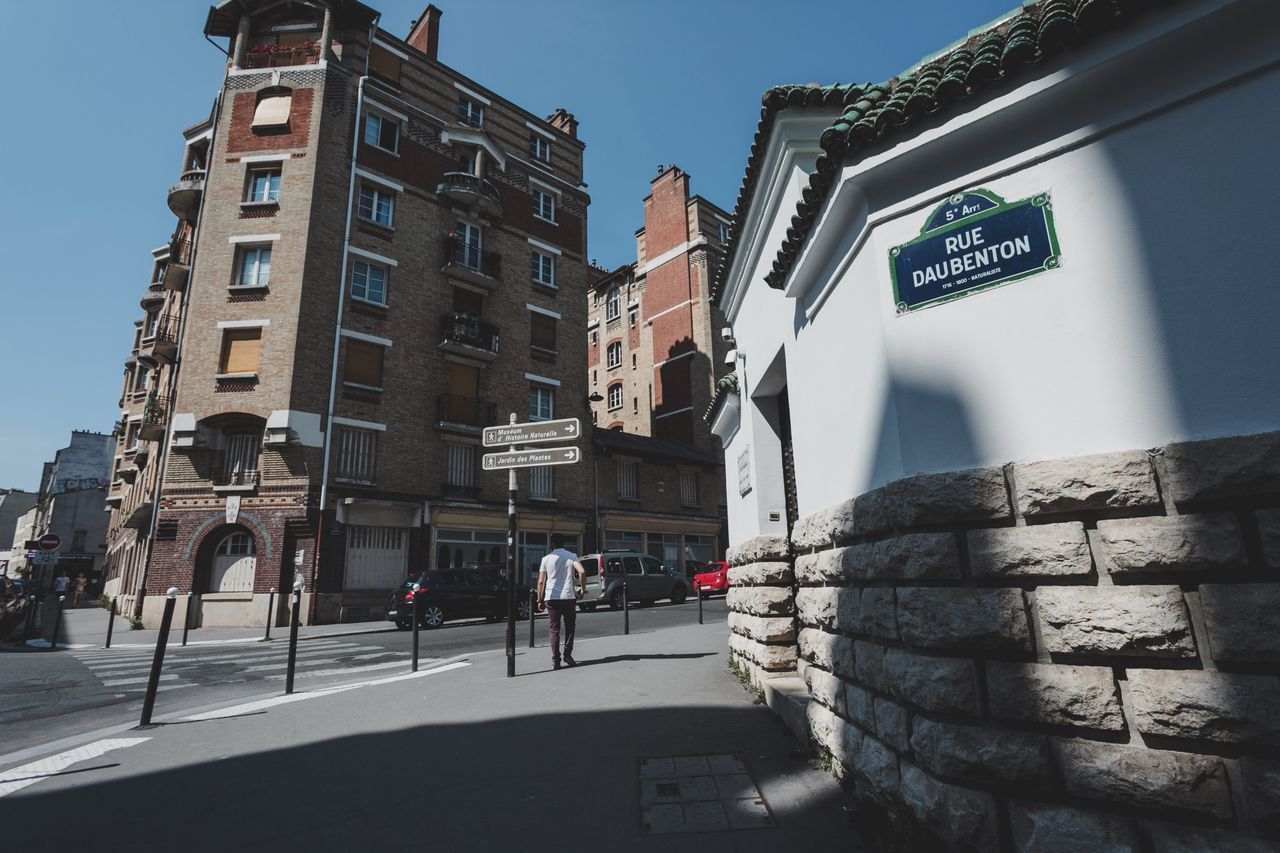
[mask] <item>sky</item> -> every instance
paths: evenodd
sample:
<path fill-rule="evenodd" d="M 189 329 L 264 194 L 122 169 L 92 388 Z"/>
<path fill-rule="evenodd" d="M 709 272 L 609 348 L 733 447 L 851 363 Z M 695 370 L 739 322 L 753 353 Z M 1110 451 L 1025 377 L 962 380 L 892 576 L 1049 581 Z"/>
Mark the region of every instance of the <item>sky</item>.
<path fill-rule="evenodd" d="M 166 243 L 175 221 L 164 200 L 182 165 L 181 130 L 205 118 L 221 83 L 225 60 L 201 35 L 209 4 L 184 0 L 130 0 L 126 3 L 44 0 L 5 3 L 5 34 L 0 37 L 0 79 L 6 80 L 0 154 L 0 320 L 8 333 L 0 367 L 0 487 L 36 489 L 41 468 L 78 428 L 108 432 L 117 418 L 122 374 L 151 267 L 150 250 Z M 643 224 L 641 202 L 660 164 L 676 164 L 692 176 L 692 190 L 731 211 L 737 197 L 765 89 L 778 84 L 868 82 L 889 78 L 1017 5 L 1015 0 L 914 0 L 910 3 L 863 0 L 649 0 L 643 3 L 612 0 L 435 0 L 443 8 L 439 60 L 530 111 L 546 115 L 563 106 L 579 119 L 590 194 L 588 256 L 609 269 L 634 260 L 634 231 Z M 382 27 L 403 38 L 426 0 L 364 0 L 382 13 Z"/>

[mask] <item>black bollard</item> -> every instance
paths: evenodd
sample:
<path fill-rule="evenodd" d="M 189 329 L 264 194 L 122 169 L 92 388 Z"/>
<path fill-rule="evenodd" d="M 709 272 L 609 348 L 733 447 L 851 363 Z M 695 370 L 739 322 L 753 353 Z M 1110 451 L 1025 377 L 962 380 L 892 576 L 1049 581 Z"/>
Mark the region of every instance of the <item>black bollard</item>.
<path fill-rule="evenodd" d="M 300 590 L 295 590 L 292 597 L 292 607 L 286 681 L 286 695 L 293 693 L 299 621 L 300 599 Z"/>
<path fill-rule="evenodd" d="M 535 629 L 536 601 L 536 590 L 531 588 L 529 598 L 529 648 L 536 648 Z"/>
<path fill-rule="evenodd" d="M 190 626 L 193 595 L 193 591 L 188 591 L 186 599 L 186 604 L 184 612 L 184 624 L 181 644 L 184 648 L 187 644 Z"/>
<path fill-rule="evenodd" d="M 269 641 L 271 638 L 271 630 L 273 619 L 274 597 L 277 589 L 271 587 L 269 593 L 268 605 L 264 641 Z"/>
<path fill-rule="evenodd" d="M 26 623 L 24 629 L 24 638 L 30 638 L 34 632 L 37 606 L 37 597 L 33 594 L 29 596 L 28 602 Z"/>
<path fill-rule="evenodd" d="M 50 648 L 51 651 L 56 650 L 57 643 L 62 615 L 66 595 L 60 595 L 58 601 L 58 609 L 55 620 Z"/>
<path fill-rule="evenodd" d="M 113 597 L 110 604 L 109 611 L 108 628 L 104 648 L 109 649 L 110 647 L 117 605 L 117 598 Z"/>
<path fill-rule="evenodd" d="M 628 584 L 624 581 L 623 585 L 622 596 L 624 619 L 624 635 L 629 635 L 629 617 L 628 594 Z"/>
<path fill-rule="evenodd" d="M 698 624 L 704 624 L 703 617 L 703 595 L 700 589 L 695 590 L 697 596 L 698 606 Z"/>
<path fill-rule="evenodd" d="M 178 592 L 177 588 L 170 588 L 167 594 L 166 600 L 145 696 L 140 723 L 140 727 L 151 725 L 151 720 L 155 702 L 158 685 Z"/>
<path fill-rule="evenodd" d="M 412 663 L 411 672 L 417 672 L 419 667 L 419 640 L 421 624 L 420 621 L 420 612 L 421 588 L 419 584 L 414 584 L 414 597 L 412 613 Z"/>

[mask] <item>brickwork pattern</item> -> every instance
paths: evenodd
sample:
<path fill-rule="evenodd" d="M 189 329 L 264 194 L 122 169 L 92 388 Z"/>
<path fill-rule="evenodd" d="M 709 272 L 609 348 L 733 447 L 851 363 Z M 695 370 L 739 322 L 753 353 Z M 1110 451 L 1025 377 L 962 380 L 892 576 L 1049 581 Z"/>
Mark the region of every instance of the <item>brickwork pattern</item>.
<path fill-rule="evenodd" d="M 1280 552 L 1280 433 L 1177 444 L 1162 448 L 905 478 L 800 520 L 793 531 L 795 597 L 788 605 L 784 586 L 756 585 L 756 580 L 785 578 L 785 572 L 757 572 L 757 563 L 786 557 L 782 543 L 739 545 L 731 619 L 733 656 L 768 674 L 794 660 L 808 687 L 810 734 L 864 797 L 885 806 L 895 819 L 924 827 L 953 850 L 1100 850 L 1271 849 L 1280 838 L 1280 589 L 1275 556 Z M 770 620 L 796 618 L 795 641 Z"/>

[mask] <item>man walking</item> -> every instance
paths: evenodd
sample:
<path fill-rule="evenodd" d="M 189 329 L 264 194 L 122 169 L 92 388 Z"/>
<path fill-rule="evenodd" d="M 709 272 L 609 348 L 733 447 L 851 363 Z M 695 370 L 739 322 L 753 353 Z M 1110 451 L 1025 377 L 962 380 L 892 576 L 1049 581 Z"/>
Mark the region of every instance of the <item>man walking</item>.
<path fill-rule="evenodd" d="M 576 600 L 585 594 L 585 572 L 576 555 L 564 548 L 564 537 L 560 534 L 552 534 L 550 538 L 551 551 L 542 559 L 539 570 L 537 590 L 538 611 L 546 609 L 549 616 L 549 639 L 555 671 L 561 669 L 560 628 L 563 617 L 565 634 L 563 660 L 570 668 L 577 664 L 572 655 L 576 622 Z"/>

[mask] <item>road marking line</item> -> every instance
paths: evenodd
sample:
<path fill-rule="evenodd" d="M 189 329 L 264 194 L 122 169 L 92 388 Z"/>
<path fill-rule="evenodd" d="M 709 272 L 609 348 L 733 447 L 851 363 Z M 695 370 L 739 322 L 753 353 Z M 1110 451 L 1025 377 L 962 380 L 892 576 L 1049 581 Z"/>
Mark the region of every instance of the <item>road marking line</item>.
<path fill-rule="evenodd" d="M 106 680 L 102 682 L 104 687 L 113 687 L 131 684 L 146 683 L 150 676 L 121 679 Z M 161 674 L 158 681 L 170 681 L 178 679 L 179 676 L 175 674 Z"/>
<path fill-rule="evenodd" d="M 94 654 L 79 654 L 74 656 L 86 665 L 111 661 L 132 661 L 149 660 L 153 655 L 153 649 L 121 654 L 110 653 Z M 211 654 L 200 659 L 229 658 L 244 655 L 252 655 L 278 653 L 288 646 L 274 646 L 251 650 L 240 653 L 212 650 L 220 654 Z M 368 647 L 361 644 L 331 640 L 332 641 L 310 641 L 305 648 L 309 649 L 334 648 L 346 647 L 351 648 L 361 648 Z M 186 653 L 191 647 L 176 646 L 167 648 L 166 655 L 177 657 L 200 657 Z"/>
<path fill-rule="evenodd" d="M 104 739 L 0 773 L 0 798 L 61 772 L 72 764 L 95 758 L 113 750 L 131 747 L 150 740 L 150 737 L 132 738 Z"/>
<path fill-rule="evenodd" d="M 299 672 L 295 674 L 299 677 L 314 677 L 334 675 L 343 675 L 351 673 L 381 670 L 396 667 L 401 667 L 405 666 L 405 661 L 401 660 L 378 664 L 322 670 Z M 266 679 L 275 680 L 284 679 L 286 675 L 267 675 Z"/>
<path fill-rule="evenodd" d="M 166 668 L 196 669 L 208 663 L 221 664 L 243 662 L 250 663 L 263 660 L 278 660 L 288 655 L 286 650 L 279 650 L 268 654 L 260 654 L 249 656 L 236 656 L 166 661 Z M 150 659 L 136 661 L 132 666 L 123 662 L 94 665 L 87 665 L 95 676 L 108 677 L 115 675 L 147 670 L 150 665 Z M 353 651 L 363 646 L 350 647 L 338 647 L 297 652 L 297 659 Z"/>

